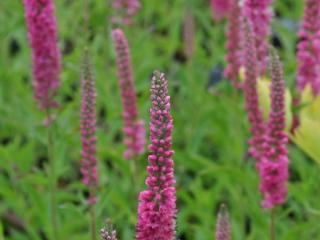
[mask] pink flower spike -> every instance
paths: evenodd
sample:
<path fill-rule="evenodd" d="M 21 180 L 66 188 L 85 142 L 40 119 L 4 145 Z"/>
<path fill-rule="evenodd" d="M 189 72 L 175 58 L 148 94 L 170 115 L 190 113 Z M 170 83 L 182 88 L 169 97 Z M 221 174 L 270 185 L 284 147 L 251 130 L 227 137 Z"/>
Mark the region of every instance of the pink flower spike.
<path fill-rule="evenodd" d="M 285 130 L 285 85 L 282 68 L 279 58 L 275 49 L 270 49 L 270 73 L 272 82 L 271 83 L 271 107 L 268 126 L 268 130 L 267 145 L 264 156 L 258 164 L 258 168 L 260 172 L 261 183 L 260 184 L 260 190 L 264 199 L 262 205 L 265 208 L 271 208 L 284 203 L 287 193 L 288 167 L 288 153 L 286 148 L 286 144 L 288 140 Z"/>
<path fill-rule="evenodd" d="M 305 0 L 305 4 L 304 17 L 301 28 L 299 33 L 300 39 L 298 46 L 297 58 L 298 62 L 297 87 L 298 91 L 302 92 L 305 87 L 309 84 L 315 97 L 320 93 L 320 32 L 320 0 Z"/>
<path fill-rule="evenodd" d="M 81 85 L 81 101 L 80 124 L 81 133 L 82 151 L 81 172 L 83 176 L 82 183 L 89 188 L 89 196 L 87 200 L 88 205 L 94 205 L 96 201 L 95 191 L 98 183 L 97 169 L 96 152 L 96 139 L 95 135 L 96 129 L 96 95 L 95 84 L 94 80 L 92 76 L 88 53 L 86 49 L 83 60 L 83 65 Z"/>
<path fill-rule="evenodd" d="M 231 8 L 232 2 L 234 0 L 211 0 L 212 15 L 214 20 L 216 21 L 220 21 L 228 15 Z"/>
<path fill-rule="evenodd" d="M 114 44 L 116 52 L 118 73 L 119 85 L 121 92 L 123 111 L 124 126 L 123 130 L 125 137 L 124 142 L 127 148 L 123 156 L 127 159 L 131 159 L 144 153 L 144 149 L 145 141 L 145 133 L 144 122 L 138 119 L 137 101 L 133 77 L 128 43 L 122 30 L 120 29 L 116 29 L 112 31 L 112 37 Z"/>
<path fill-rule="evenodd" d="M 147 190 L 140 193 L 139 200 L 136 240 L 171 240 L 175 239 L 175 235 L 176 201 L 176 195 L 173 162 L 171 158 L 173 154 L 172 148 L 172 137 L 173 121 L 170 112 L 170 98 L 168 95 L 168 83 L 163 73 L 155 71 L 152 79 L 151 90 L 151 102 L 152 104 L 150 112 L 150 139 L 151 143 L 149 147 L 150 152 L 148 160 L 149 164 L 147 168 L 148 176 L 146 180 Z"/>
<path fill-rule="evenodd" d="M 259 77 L 265 74 L 267 64 L 268 60 L 268 48 L 267 39 L 270 34 L 270 22 L 272 17 L 272 13 L 270 9 L 272 4 L 272 0 L 244 0 L 244 5 L 243 7 L 244 15 L 249 21 L 252 25 L 255 41 L 255 45 L 257 49 L 258 71 Z"/>
<path fill-rule="evenodd" d="M 226 60 L 228 64 L 224 72 L 225 77 L 228 78 L 235 87 L 238 88 L 240 87 L 240 83 L 238 81 L 239 72 L 242 62 L 242 33 L 240 26 L 241 26 L 241 18 L 242 14 L 240 5 L 239 4 L 239 0 L 232 0 L 232 6 L 230 12 L 229 20 L 228 29 L 226 34 L 227 40 L 226 48 L 228 53 L 226 57 Z"/>
<path fill-rule="evenodd" d="M 216 225 L 215 240 L 231 240 L 231 235 L 230 224 L 229 215 L 225 205 L 223 203 L 220 207 L 218 215 L 218 217 Z"/>
<path fill-rule="evenodd" d="M 251 25 L 249 21 L 246 18 L 243 23 L 244 29 L 243 28 L 244 36 L 244 47 L 243 45 L 244 56 L 245 78 L 244 85 L 245 105 L 248 117 L 249 122 L 251 126 L 252 139 L 249 142 L 250 147 L 249 152 L 252 157 L 259 161 L 263 153 L 264 144 L 265 140 L 265 135 L 266 127 L 264 122 L 262 113 L 259 106 L 259 98 L 257 88 L 257 81 L 258 77 L 256 48 L 254 42 L 254 38 Z"/>
<path fill-rule="evenodd" d="M 54 11 L 54 5 L 52 0 L 23 0 L 25 11 L 25 16 L 28 29 L 28 37 L 32 52 L 33 80 L 34 97 L 37 101 L 38 105 L 41 110 L 46 110 L 57 107 L 58 104 L 55 102 L 53 98 L 56 94 L 60 84 L 59 82 L 60 66 L 60 55 L 57 40 L 57 26 Z"/>

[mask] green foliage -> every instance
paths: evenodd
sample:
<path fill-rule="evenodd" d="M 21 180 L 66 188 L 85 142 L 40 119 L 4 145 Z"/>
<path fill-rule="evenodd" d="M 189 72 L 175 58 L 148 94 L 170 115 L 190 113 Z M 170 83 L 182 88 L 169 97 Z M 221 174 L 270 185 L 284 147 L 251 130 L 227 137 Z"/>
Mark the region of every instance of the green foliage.
<path fill-rule="evenodd" d="M 243 108 L 243 97 L 226 80 L 214 86 L 212 92 L 207 89 L 209 72 L 217 63 L 224 63 L 225 23 L 216 24 L 212 22 L 208 1 L 158 1 L 142 0 L 142 9 L 137 17 L 136 25 L 124 28 L 131 48 L 140 113 L 148 124 L 150 74 L 156 69 L 166 72 L 169 82 L 173 106 L 172 111 L 175 125 L 174 134 L 175 165 L 178 195 L 178 206 L 177 231 L 180 239 L 201 240 L 213 239 L 216 212 L 221 202 L 228 204 L 232 226 L 233 239 L 262 240 L 269 239 L 269 213 L 262 210 L 259 204 L 258 179 L 253 160 L 247 158 L 248 125 Z M 46 143 L 47 133 L 43 124 L 44 114 L 38 111 L 33 100 L 31 81 L 31 62 L 21 1 L 0 1 L 0 8 L 0 35 L 0 224 L 5 230 L 7 240 L 39 240 L 50 235 L 51 230 L 48 205 L 48 181 L 45 172 L 48 167 Z M 115 67 L 115 58 L 110 36 L 111 25 L 109 19 L 112 9 L 103 1 L 90 1 L 90 20 L 91 36 L 90 47 L 97 86 L 98 137 L 98 152 L 100 183 L 97 209 L 98 227 L 102 227 L 105 218 L 111 218 L 119 234 L 119 239 L 134 239 L 134 228 L 136 221 L 137 193 L 144 188 L 146 155 L 139 159 L 137 182 L 133 188 L 131 163 L 123 159 L 121 106 Z M 83 1 L 62 1 L 55 1 L 59 28 L 60 47 L 63 51 L 63 71 L 61 77 L 62 87 L 58 97 L 61 106 L 56 114 L 54 155 L 58 178 L 58 210 L 60 239 L 77 240 L 89 239 L 89 214 L 85 205 L 85 189 L 80 181 L 79 164 L 80 156 L 79 111 L 80 56 L 83 52 Z M 315 239 L 320 236 L 319 221 L 320 214 L 319 167 L 294 146 L 290 146 L 291 173 L 288 202 L 278 210 L 276 223 L 278 236 L 281 240 Z M 294 0 L 276 1 L 276 11 L 283 19 L 275 18 L 273 28 L 282 44 L 281 56 L 284 61 L 286 80 L 289 87 L 294 86 L 295 70 L 295 52 L 296 36 L 294 32 L 282 24 L 283 20 L 298 21 L 302 14 L 302 1 Z M 188 64 L 178 60 L 183 48 L 181 30 L 186 2 L 192 5 L 196 21 L 196 52 L 193 61 Z M 7 214 L 11 214 L 23 224 L 23 230 L 7 219 Z"/>

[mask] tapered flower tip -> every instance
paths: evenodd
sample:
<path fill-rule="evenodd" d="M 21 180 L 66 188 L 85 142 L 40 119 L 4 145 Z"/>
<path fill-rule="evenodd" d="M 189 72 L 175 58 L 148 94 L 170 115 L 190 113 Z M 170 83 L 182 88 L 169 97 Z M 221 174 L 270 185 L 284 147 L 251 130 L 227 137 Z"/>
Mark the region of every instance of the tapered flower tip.
<path fill-rule="evenodd" d="M 113 228 L 110 220 L 107 220 L 106 226 L 100 230 L 100 232 L 101 240 L 117 240 L 117 236 L 116 232 Z"/>
<path fill-rule="evenodd" d="M 221 204 L 218 214 L 218 220 L 217 218 L 216 228 L 215 239 L 218 240 L 229 240 L 231 239 L 230 224 L 229 216 L 227 208 L 225 205 L 226 204 Z"/>

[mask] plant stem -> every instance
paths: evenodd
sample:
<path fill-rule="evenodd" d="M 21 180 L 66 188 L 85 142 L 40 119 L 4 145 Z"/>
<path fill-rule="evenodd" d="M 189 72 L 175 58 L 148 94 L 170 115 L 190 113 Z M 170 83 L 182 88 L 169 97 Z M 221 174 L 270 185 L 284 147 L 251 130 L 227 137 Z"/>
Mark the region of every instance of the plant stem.
<path fill-rule="evenodd" d="M 91 225 L 91 238 L 92 240 L 96 240 L 96 218 L 95 205 L 90 205 L 90 209 Z"/>
<path fill-rule="evenodd" d="M 271 240 L 276 240 L 275 224 L 275 220 L 276 212 L 275 208 L 272 208 L 271 211 L 271 215 L 270 228 Z"/>
<path fill-rule="evenodd" d="M 50 197 L 50 213 L 52 228 L 52 232 L 53 240 L 58 240 L 58 230 L 56 206 L 56 177 L 55 173 L 54 150 L 54 146 L 53 129 L 51 119 L 50 111 L 51 110 L 47 109 L 46 114 L 48 123 L 47 130 L 48 131 L 47 136 L 47 146 L 48 154 L 49 168 L 48 172 Z"/>

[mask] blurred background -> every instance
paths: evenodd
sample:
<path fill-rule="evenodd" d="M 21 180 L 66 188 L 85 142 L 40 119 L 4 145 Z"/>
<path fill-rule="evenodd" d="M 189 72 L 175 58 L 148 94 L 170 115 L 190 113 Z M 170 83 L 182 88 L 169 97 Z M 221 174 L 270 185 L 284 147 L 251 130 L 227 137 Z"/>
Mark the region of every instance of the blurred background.
<path fill-rule="evenodd" d="M 174 122 L 174 135 L 173 142 L 178 201 L 177 231 L 178 239 L 197 240 L 213 240 L 217 209 L 222 202 L 229 207 L 233 240 L 249 239 L 269 239 L 269 213 L 261 208 L 258 187 L 258 179 L 253 160 L 247 157 L 248 125 L 244 108 L 242 92 L 234 89 L 222 75 L 224 66 L 226 21 L 213 22 L 209 0 L 167 0 L 159 1 L 141 0 L 142 7 L 131 26 L 123 26 L 131 51 L 140 115 L 145 120 L 148 131 L 150 76 L 155 69 L 165 72 L 169 82 Z M 0 239 L 17 240 L 34 240 L 47 239 L 50 228 L 48 205 L 48 180 L 45 173 L 47 165 L 46 129 L 43 125 L 44 114 L 38 110 L 33 98 L 31 68 L 31 53 L 28 43 L 22 1 L 1 0 L 0 5 L 0 228 Z M 137 197 L 139 191 L 146 189 L 144 181 L 146 175 L 147 153 L 138 160 L 138 186 L 132 187 L 132 174 L 129 162 L 123 158 L 122 110 L 115 63 L 115 54 L 110 33 L 115 26 L 109 21 L 113 10 L 107 0 L 90 1 L 90 37 L 89 46 L 97 89 L 98 137 L 98 159 L 100 180 L 97 206 L 98 228 L 102 227 L 106 219 L 111 218 L 113 225 L 117 230 L 119 239 L 133 239 L 137 215 Z M 54 153 L 58 178 L 58 214 L 61 239 L 76 240 L 89 239 L 89 216 L 85 202 L 86 191 L 80 180 L 80 153 L 81 149 L 79 125 L 81 57 L 85 43 L 83 29 L 84 1 L 55 0 L 60 49 L 63 57 L 62 61 L 61 88 L 57 97 L 61 107 L 56 112 Z M 319 166 L 296 147 L 289 144 L 290 178 L 288 201 L 284 206 L 278 209 L 276 223 L 279 240 L 320 239 L 320 213 Z M 303 13 L 303 0 L 275 0 L 271 42 L 280 50 L 280 56 L 284 63 L 286 85 L 292 89 L 295 83 L 296 65 L 295 55 L 299 22 Z M 190 13 L 194 20 L 194 54 L 189 61 L 184 51 L 183 25 Z"/>

